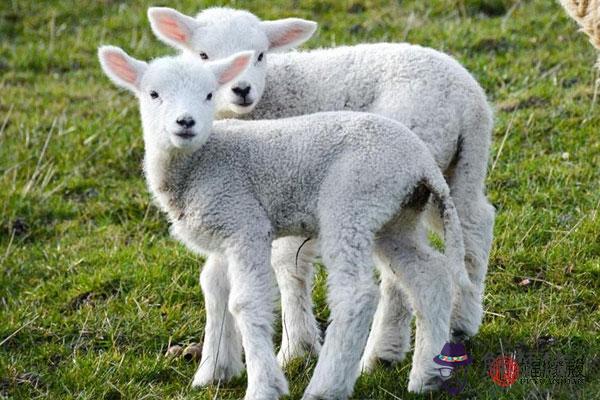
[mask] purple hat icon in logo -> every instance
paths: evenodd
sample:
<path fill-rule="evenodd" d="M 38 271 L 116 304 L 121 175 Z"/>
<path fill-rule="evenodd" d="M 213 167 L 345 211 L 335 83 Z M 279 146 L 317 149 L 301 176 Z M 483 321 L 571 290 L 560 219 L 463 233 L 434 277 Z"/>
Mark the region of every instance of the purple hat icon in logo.
<path fill-rule="evenodd" d="M 463 391 L 466 384 L 466 368 L 462 368 L 471 364 L 473 360 L 468 354 L 463 343 L 446 343 L 443 347 L 442 351 L 432 359 L 435 363 L 441 366 L 438 370 L 442 381 L 442 385 L 450 395 L 456 395 Z"/>
<path fill-rule="evenodd" d="M 460 365 L 468 365 L 472 363 L 472 360 L 467 353 L 465 347 L 463 343 L 446 343 L 443 348 L 440 354 L 434 357 L 433 361 L 439 365 L 452 367 Z"/>

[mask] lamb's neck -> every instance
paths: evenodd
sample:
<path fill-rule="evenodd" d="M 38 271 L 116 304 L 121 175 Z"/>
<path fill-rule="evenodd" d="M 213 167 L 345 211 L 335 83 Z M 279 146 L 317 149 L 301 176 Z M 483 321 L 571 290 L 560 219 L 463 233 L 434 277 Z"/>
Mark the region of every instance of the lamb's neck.
<path fill-rule="evenodd" d="M 175 217 L 181 213 L 182 205 L 181 197 L 186 189 L 187 176 L 189 175 L 190 163 L 192 155 L 181 152 L 177 150 L 169 151 L 162 151 L 151 148 L 147 148 L 144 160 L 144 171 L 149 188 L 162 210 Z"/>

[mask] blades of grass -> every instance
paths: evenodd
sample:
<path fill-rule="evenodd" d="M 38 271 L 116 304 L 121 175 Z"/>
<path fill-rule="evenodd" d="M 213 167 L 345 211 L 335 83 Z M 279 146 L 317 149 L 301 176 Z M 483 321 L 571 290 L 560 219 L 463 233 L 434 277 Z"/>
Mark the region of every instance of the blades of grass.
<path fill-rule="evenodd" d="M 31 189 L 34 183 L 35 183 L 35 179 L 40 172 L 40 168 L 42 161 L 47 149 L 55 127 L 57 122 L 57 118 L 54 118 L 51 126 L 48 132 L 43 146 L 39 156 L 33 173 L 24 188 L 22 192 L 22 196 L 26 196 Z"/>
<path fill-rule="evenodd" d="M 17 334 L 23 329 L 30 325 L 34 322 L 39 318 L 39 315 L 36 315 L 35 317 L 27 322 L 23 325 L 17 329 L 15 331 L 0 342 L 0 346 L 4 345 L 7 342 L 13 337 Z"/>

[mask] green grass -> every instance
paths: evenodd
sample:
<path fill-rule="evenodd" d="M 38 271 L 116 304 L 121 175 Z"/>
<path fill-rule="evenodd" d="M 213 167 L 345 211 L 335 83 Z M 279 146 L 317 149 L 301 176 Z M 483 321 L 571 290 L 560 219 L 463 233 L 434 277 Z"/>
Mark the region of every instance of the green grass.
<path fill-rule="evenodd" d="M 104 42 L 121 46 L 140 59 L 169 53 L 152 35 L 144 13 L 149 2 L 3 0 L 0 7 L 0 335 L 0 397 L 67 399 L 187 399 L 236 398 L 243 396 L 246 378 L 198 392 L 188 387 L 196 365 L 162 357 L 169 343 L 201 341 L 205 315 L 197 277 L 202 261 L 169 237 L 166 220 L 151 203 L 141 175 L 142 139 L 135 98 L 114 88 L 100 71 L 95 48 Z M 595 52 L 554 1 L 465 0 L 411 1 L 357 0 L 353 2 L 311 1 L 231 1 L 224 4 L 248 8 L 264 18 L 299 16 L 320 21 L 320 31 L 307 47 L 382 41 L 408 41 L 440 49 L 457 57 L 480 80 L 497 112 L 488 185 L 490 198 L 498 210 L 485 299 L 486 315 L 480 334 L 467 344 L 475 359 L 463 397 L 493 399 L 600 398 L 599 356 L 600 352 L 600 139 L 600 106 L 595 100 Z M 527 346 L 543 354 L 587 357 L 584 384 L 518 383 L 508 390 L 495 386 L 487 375 L 482 360 L 487 353 Z M 383 367 L 357 381 L 355 398 L 421 398 L 406 393 L 410 359 L 395 367 Z M 293 398 L 299 398 L 310 377 L 315 360 L 298 360 L 286 370 Z M 319 272 L 315 293 L 317 315 L 325 320 L 324 272 Z M 168 4 L 190 14 L 210 2 L 178 1 Z M 530 285 L 518 285 L 525 278 L 530 278 Z M 445 393 L 423 397 L 446 398 Z"/>

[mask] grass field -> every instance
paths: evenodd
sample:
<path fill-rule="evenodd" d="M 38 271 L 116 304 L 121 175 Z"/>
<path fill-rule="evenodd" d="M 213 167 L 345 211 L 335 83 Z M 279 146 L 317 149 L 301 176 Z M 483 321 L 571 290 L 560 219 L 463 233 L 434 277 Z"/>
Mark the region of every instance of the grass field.
<path fill-rule="evenodd" d="M 152 36 L 145 11 L 152 2 L 3 0 L 0 4 L 0 330 L 0 398 L 97 399 L 183 399 L 242 398 L 246 378 L 196 392 L 189 387 L 196 365 L 162 357 L 169 343 L 201 342 L 205 314 L 197 278 L 202 261 L 169 237 L 166 220 L 151 203 L 140 171 L 143 149 L 136 101 L 131 95 L 117 91 L 100 70 L 95 51 L 99 44 L 117 44 L 141 59 L 170 52 Z M 443 50 L 457 57 L 480 81 L 497 111 L 488 183 L 489 195 L 498 212 L 485 299 L 486 315 L 480 334 L 467 343 L 474 360 L 462 398 L 600 399 L 600 138 L 600 106 L 595 95 L 595 51 L 554 1 L 478 0 L 405 1 L 364 0 L 346 1 L 228 1 L 221 4 L 247 8 L 266 19 L 296 16 L 317 20 L 321 29 L 307 47 L 383 41 L 410 41 Z M 485 357 L 516 348 L 540 358 L 581 357 L 577 383 L 520 380 L 508 390 L 495 385 L 486 373 Z M 410 358 L 396 367 L 383 366 L 358 380 L 354 397 L 378 399 L 421 398 L 406 393 Z M 309 380 L 315 359 L 296 360 L 286 371 L 293 398 L 299 398 Z M 327 315 L 322 270 L 315 289 L 316 312 L 324 322 Z M 189 14 L 213 1 L 176 1 L 167 4 Z M 447 398 L 442 392 L 424 398 Z"/>

